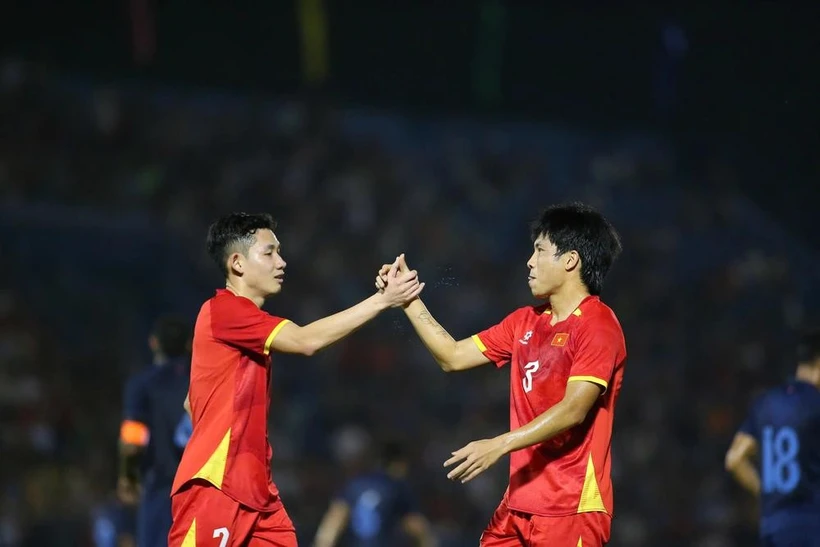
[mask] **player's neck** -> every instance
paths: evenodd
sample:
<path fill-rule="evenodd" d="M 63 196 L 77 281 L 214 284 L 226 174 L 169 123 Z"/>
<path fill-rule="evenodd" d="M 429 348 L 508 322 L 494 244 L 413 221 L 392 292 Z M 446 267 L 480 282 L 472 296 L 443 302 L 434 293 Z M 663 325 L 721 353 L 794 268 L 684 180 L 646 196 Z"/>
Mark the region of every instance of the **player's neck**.
<path fill-rule="evenodd" d="M 251 300 L 257 307 L 261 308 L 264 303 L 265 299 L 264 297 L 258 294 L 241 283 L 233 282 L 229 279 L 226 283 L 226 289 L 236 295 Z"/>
<path fill-rule="evenodd" d="M 550 322 L 555 323 L 565 320 L 574 312 L 584 299 L 591 295 L 589 292 L 582 284 L 573 284 L 563 286 L 549 297 L 550 306 L 552 318 Z"/>

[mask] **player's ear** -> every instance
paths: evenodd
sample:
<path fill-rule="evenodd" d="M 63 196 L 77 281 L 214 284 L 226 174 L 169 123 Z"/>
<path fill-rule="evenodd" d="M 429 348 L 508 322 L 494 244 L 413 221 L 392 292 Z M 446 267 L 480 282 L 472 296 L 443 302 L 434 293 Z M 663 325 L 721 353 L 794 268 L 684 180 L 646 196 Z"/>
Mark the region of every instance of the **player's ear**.
<path fill-rule="evenodd" d="M 574 269 L 580 265 L 580 256 L 577 251 L 573 250 L 566 253 L 563 258 L 564 263 L 566 271 L 570 271 Z"/>
<path fill-rule="evenodd" d="M 239 253 L 230 253 L 230 255 L 228 258 L 228 270 L 240 275 L 244 273 L 244 257 Z"/>

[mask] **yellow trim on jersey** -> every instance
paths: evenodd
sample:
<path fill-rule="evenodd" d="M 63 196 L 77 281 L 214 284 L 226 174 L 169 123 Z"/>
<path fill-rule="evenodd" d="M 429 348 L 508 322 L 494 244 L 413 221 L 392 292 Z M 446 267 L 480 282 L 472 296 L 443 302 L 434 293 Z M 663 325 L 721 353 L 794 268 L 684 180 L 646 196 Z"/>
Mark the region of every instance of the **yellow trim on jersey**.
<path fill-rule="evenodd" d="M 578 542 L 576 547 L 583 547 L 582 537 L 579 537 Z"/>
<path fill-rule="evenodd" d="M 196 519 L 193 519 L 192 523 L 187 532 L 181 544 L 181 547 L 196 547 Z"/>
<path fill-rule="evenodd" d="M 271 346 L 275 338 L 283 327 L 291 320 L 284 319 L 274 328 L 266 339 L 263 351 L 264 355 L 269 355 Z"/>
<path fill-rule="evenodd" d="M 603 387 L 605 393 L 608 388 L 608 382 L 604 380 L 597 377 L 591 376 L 572 376 L 568 378 L 567 382 L 584 381 L 594 383 Z"/>
<path fill-rule="evenodd" d="M 484 353 L 488 350 L 477 334 L 471 337 L 473 341 L 481 352 Z"/>
<path fill-rule="evenodd" d="M 577 513 L 594 512 L 607 512 L 602 499 L 597 481 L 592 455 L 590 454 L 588 460 L 584 483 L 579 502 Z"/>
<path fill-rule="evenodd" d="M 580 308 L 576 308 L 572 313 L 572 315 L 574 315 L 578 317 L 582 316 L 582 312 Z M 551 309 L 545 309 L 542 313 L 544 314 L 551 315 Z"/>
<path fill-rule="evenodd" d="M 230 427 L 219 445 L 203 466 L 191 479 L 201 478 L 221 489 L 224 477 L 228 452 L 230 444 L 231 432 Z"/>

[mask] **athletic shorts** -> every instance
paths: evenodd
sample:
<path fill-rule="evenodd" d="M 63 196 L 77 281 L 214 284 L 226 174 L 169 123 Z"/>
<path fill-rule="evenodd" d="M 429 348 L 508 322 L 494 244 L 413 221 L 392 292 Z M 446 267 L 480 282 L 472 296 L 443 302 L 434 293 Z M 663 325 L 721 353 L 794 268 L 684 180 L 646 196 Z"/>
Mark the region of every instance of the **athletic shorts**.
<path fill-rule="evenodd" d="M 273 512 L 259 512 L 246 507 L 237 502 L 209 483 L 202 481 L 192 481 L 172 497 L 172 510 L 173 522 L 168 538 L 168 547 L 226 547 L 239 545 L 253 547 L 297 547 L 295 528 L 285 509 L 281 508 Z"/>
<path fill-rule="evenodd" d="M 509 509 L 506 494 L 481 537 L 480 547 L 602 547 L 610 540 L 611 518 L 606 512 L 592 512 L 552 517 L 527 514 Z"/>

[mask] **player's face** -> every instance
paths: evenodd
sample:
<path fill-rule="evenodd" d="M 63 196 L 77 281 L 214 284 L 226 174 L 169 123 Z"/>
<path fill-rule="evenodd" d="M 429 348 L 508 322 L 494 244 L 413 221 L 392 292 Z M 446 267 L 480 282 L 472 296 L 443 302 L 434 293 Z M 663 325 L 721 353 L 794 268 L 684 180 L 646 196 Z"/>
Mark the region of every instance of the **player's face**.
<path fill-rule="evenodd" d="M 266 296 L 279 293 L 282 288 L 286 263 L 280 255 L 281 248 L 278 240 L 273 232 L 269 230 L 258 230 L 255 235 L 255 242 L 249 249 L 246 257 L 243 279 L 247 285 Z"/>
<path fill-rule="evenodd" d="M 532 293 L 536 298 L 547 299 L 564 282 L 567 272 L 565 265 L 568 253 L 558 256 L 556 247 L 546 236 L 539 236 L 534 243 L 534 251 L 527 263 L 529 271 L 528 283 Z"/>

